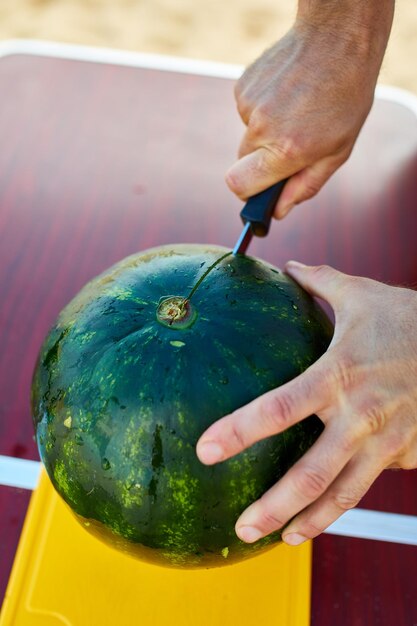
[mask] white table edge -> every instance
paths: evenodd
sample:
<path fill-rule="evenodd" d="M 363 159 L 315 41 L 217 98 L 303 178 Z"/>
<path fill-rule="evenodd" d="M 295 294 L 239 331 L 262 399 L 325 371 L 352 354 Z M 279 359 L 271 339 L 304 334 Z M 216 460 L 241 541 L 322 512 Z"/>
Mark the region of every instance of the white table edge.
<path fill-rule="evenodd" d="M 125 66 L 198 75 L 203 76 L 237 80 L 245 68 L 241 65 L 189 58 L 98 47 L 41 40 L 21 39 L 11 39 L 0 41 L 0 57 L 19 54 L 56 58 Z M 414 93 L 398 87 L 386 85 L 377 85 L 375 93 L 377 98 L 399 104 L 407 108 L 417 116 L 417 97 Z"/>
<path fill-rule="evenodd" d="M 348 511 L 324 531 L 325 533 L 343 536 L 392 542 L 410 545 L 417 545 L 417 516 L 375 511 L 357 508 Z M 0 455 L 0 485 L 22 489 L 34 490 L 38 483 L 42 466 L 40 462 Z"/>

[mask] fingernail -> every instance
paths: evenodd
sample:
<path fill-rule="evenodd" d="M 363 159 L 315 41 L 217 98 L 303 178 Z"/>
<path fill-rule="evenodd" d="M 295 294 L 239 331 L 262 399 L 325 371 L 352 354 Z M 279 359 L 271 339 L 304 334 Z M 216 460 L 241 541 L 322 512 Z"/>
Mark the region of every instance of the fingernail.
<path fill-rule="evenodd" d="M 210 464 L 218 462 L 223 458 L 224 454 L 223 450 L 219 444 L 212 442 L 207 442 L 199 445 L 198 450 L 198 455 L 200 459 L 203 463 Z"/>
<path fill-rule="evenodd" d="M 241 540 L 247 543 L 252 543 L 258 540 L 263 536 L 262 532 L 258 529 L 254 527 L 247 526 L 243 526 L 236 529 L 236 533 Z"/>
<path fill-rule="evenodd" d="M 283 541 L 287 544 L 291 546 L 296 546 L 301 544 L 307 540 L 307 538 L 297 533 L 291 533 L 283 537 Z"/>

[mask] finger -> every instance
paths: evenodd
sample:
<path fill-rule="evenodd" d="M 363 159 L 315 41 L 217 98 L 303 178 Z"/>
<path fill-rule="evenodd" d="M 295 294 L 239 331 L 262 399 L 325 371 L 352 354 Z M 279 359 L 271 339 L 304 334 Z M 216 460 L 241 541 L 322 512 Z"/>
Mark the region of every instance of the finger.
<path fill-rule="evenodd" d="M 248 127 L 253 110 L 255 105 L 248 99 L 246 99 L 244 95 L 236 96 L 236 104 L 239 115 L 243 123 Z"/>
<path fill-rule="evenodd" d="M 283 219 L 295 205 L 311 198 L 316 195 L 332 175 L 345 160 L 345 158 L 339 155 L 322 159 L 294 174 L 286 184 L 284 190 L 279 199 L 273 215 L 278 219 Z"/>
<path fill-rule="evenodd" d="M 291 381 L 261 396 L 250 403 L 219 420 L 206 430 L 197 443 L 197 454 L 201 462 L 208 464 L 213 464 L 231 457 L 264 438 L 283 431 L 292 425 L 308 416 L 319 412 L 330 399 L 329 393 L 331 389 L 323 382 L 327 379 L 322 374 L 321 358 L 303 373 Z"/>
<path fill-rule="evenodd" d="M 290 545 L 298 545 L 307 539 L 314 538 L 320 534 L 348 510 L 353 508 L 357 505 L 373 483 L 383 470 L 384 466 L 378 457 L 363 454 L 353 457 L 327 491 L 318 499 L 293 519 L 283 533 L 283 540 Z"/>
<path fill-rule="evenodd" d="M 255 140 L 251 135 L 251 134 L 248 130 L 244 135 L 239 146 L 238 153 L 238 158 L 240 159 L 249 154 L 250 154 L 258 149 L 263 147 L 262 143 L 259 142 L 259 140 Z"/>
<path fill-rule="evenodd" d="M 300 169 L 301 164 L 281 156 L 275 151 L 268 147 L 262 146 L 247 154 L 237 161 L 229 170 L 226 174 L 226 182 L 230 189 L 243 200 L 260 192 L 277 182 L 292 175 Z"/>
<path fill-rule="evenodd" d="M 242 540 L 251 542 L 279 529 L 290 519 L 321 496 L 326 491 L 355 453 L 358 443 L 355 437 L 347 435 L 341 421 L 333 421 L 328 425 L 315 443 L 291 469 L 270 489 L 263 496 L 244 511 L 236 523 L 236 532 Z"/>
<path fill-rule="evenodd" d="M 308 266 L 296 261 L 288 261 L 285 266 L 286 272 L 307 291 L 312 295 L 321 298 L 330 304 L 335 311 L 343 307 L 346 302 L 346 290 L 350 285 L 351 277 L 327 265 L 315 266 Z"/>
<path fill-rule="evenodd" d="M 234 91 L 234 95 L 238 112 L 244 124 L 248 126 L 251 116 L 256 105 L 256 99 L 250 98 L 250 90 L 247 89 L 249 73 L 247 69 L 245 71 L 235 84 Z"/>

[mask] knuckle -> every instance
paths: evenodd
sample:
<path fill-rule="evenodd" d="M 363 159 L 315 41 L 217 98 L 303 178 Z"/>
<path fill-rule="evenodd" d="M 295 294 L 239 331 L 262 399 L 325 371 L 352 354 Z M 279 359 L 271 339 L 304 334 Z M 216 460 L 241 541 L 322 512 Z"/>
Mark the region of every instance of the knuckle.
<path fill-rule="evenodd" d="M 275 432 L 277 429 L 280 430 L 288 428 L 292 423 L 294 412 L 294 401 L 292 397 L 289 393 L 280 392 L 272 393 L 266 395 L 263 401 L 263 405 L 261 411 L 261 418 L 269 432 Z"/>
<path fill-rule="evenodd" d="M 346 293 L 350 286 L 356 279 L 339 271 L 325 264 L 310 267 L 310 271 L 317 281 L 324 285 L 332 285 L 334 292 L 336 289 L 340 300 L 345 299 Z"/>
<path fill-rule="evenodd" d="M 296 492 L 309 499 L 314 500 L 324 492 L 330 481 L 325 471 L 321 468 L 310 466 L 301 467 L 294 472 L 293 483 Z"/>
<path fill-rule="evenodd" d="M 269 159 L 279 162 L 285 161 L 298 164 L 302 161 L 308 160 L 310 156 L 310 151 L 306 141 L 301 136 L 294 133 L 283 133 L 279 127 L 279 122 L 266 107 L 259 106 L 252 110 L 247 124 L 250 135 L 257 138 L 263 137 L 269 153 Z"/>
<path fill-rule="evenodd" d="M 250 99 L 246 95 L 244 91 L 240 91 L 237 86 L 235 89 L 235 94 L 236 106 L 239 114 L 242 120 L 247 123 L 250 118 L 250 114 L 252 107 Z"/>
<path fill-rule="evenodd" d="M 337 388 L 339 391 L 344 392 L 351 390 L 355 386 L 357 379 L 357 366 L 355 361 L 351 355 L 339 353 L 332 361 L 331 365 L 324 374 L 325 379 L 330 388 Z"/>
<path fill-rule="evenodd" d="M 332 135 L 329 139 L 329 146 L 333 151 L 336 155 L 336 159 L 337 158 L 343 162 L 348 159 L 353 149 L 355 142 L 355 136 L 352 136 L 351 128 L 347 128 L 343 130 L 336 134 L 332 133 Z"/>
<path fill-rule="evenodd" d="M 344 145 L 337 154 L 334 160 L 334 168 L 336 169 L 338 168 L 346 162 L 349 158 L 351 154 L 353 149 L 354 143 L 353 143 L 346 146 Z"/>
<path fill-rule="evenodd" d="M 387 465 L 395 463 L 404 469 L 408 468 L 403 467 L 402 463 L 405 459 L 407 455 L 407 443 L 404 437 L 400 434 L 393 434 L 393 433 L 389 436 L 385 437 L 381 445 L 381 453 L 383 457 L 386 461 Z"/>
<path fill-rule="evenodd" d="M 319 535 L 325 530 L 325 527 L 318 526 L 315 522 L 313 518 L 307 517 L 309 518 L 304 519 L 302 523 L 297 530 L 301 534 L 306 537 L 311 538 L 317 537 Z"/>
<path fill-rule="evenodd" d="M 352 509 L 356 507 L 360 501 L 362 494 L 359 494 L 353 491 L 349 491 L 347 492 L 337 492 L 332 494 L 331 498 L 335 506 L 342 511 L 346 511 Z"/>
<path fill-rule="evenodd" d="M 317 194 L 331 175 L 338 167 L 334 164 L 328 164 L 327 167 L 322 166 L 320 167 L 308 167 L 299 173 L 300 179 L 300 191 L 303 200 L 307 200 Z"/>
<path fill-rule="evenodd" d="M 334 272 L 333 267 L 332 269 L 329 265 L 323 264 L 320 265 L 312 266 L 310 268 L 311 273 L 314 274 L 317 278 L 326 282 L 331 278 Z"/>
<path fill-rule="evenodd" d="M 248 121 L 248 128 L 252 136 L 258 137 L 264 133 L 268 123 L 268 117 L 262 109 L 256 107 L 252 112 Z"/>
<path fill-rule="evenodd" d="M 365 288 L 366 290 L 370 289 L 372 280 L 358 276 L 349 276 L 344 282 L 344 292 L 348 295 L 353 299 L 357 299 L 358 295 L 363 298 Z"/>
<path fill-rule="evenodd" d="M 294 135 L 281 136 L 278 142 L 274 147 L 281 160 L 284 159 L 289 162 L 294 162 L 299 163 L 302 159 L 301 157 L 306 155 L 308 151 L 307 147 L 304 142 L 301 138 Z"/>
<path fill-rule="evenodd" d="M 260 506 L 259 517 L 256 525 L 263 529 L 270 531 L 275 530 L 280 528 L 284 525 L 286 520 L 279 518 L 274 510 L 262 498 L 259 500 Z"/>
<path fill-rule="evenodd" d="M 233 442 L 233 449 L 245 450 L 248 446 L 248 442 L 246 440 L 242 430 L 239 427 L 238 420 L 233 420 L 231 426 L 230 441 Z"/>
<path fill-rule="evenodd" d="M 377 434 L 383 430 L 387 422 L 387 417 L 384 411 L 377 405 L 369 405 L 362 413 L 362 419 L 365 426 L 366 432 L 370 434 Z"/>
<path fill-rule="evenodd" d="M 303 198 L 306 200 L 315 196 L 320 190 L 323 184 L 323 182 L 321 178 L 310 176 L 303 181 Z"/>

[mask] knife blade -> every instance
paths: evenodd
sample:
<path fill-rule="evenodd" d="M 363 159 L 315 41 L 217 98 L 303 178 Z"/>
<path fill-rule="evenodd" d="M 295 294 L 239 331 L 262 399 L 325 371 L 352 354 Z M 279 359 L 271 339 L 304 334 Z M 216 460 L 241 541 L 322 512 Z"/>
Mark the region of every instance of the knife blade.
<path fill-rule="evenodd" d="M 263 191 L 249 198 L 245 205 L 241 211 L 240 216 L 244 224 L 243 229 L 233 250 L 233 255 L 240 254 L 245 254 L 253 236 L 264 237 L 268 234 L 273 213 L 277 202 L 288 179 L 284 179 Z"/>

